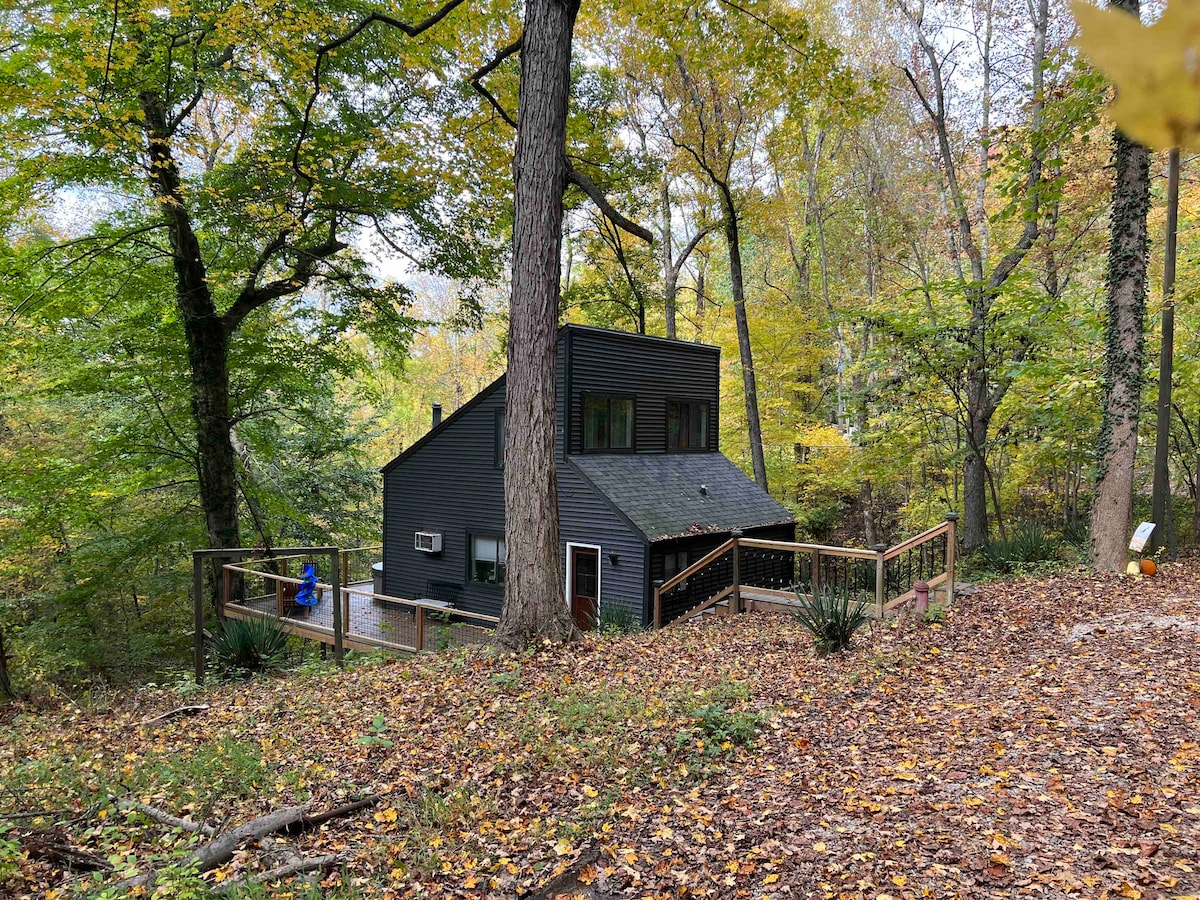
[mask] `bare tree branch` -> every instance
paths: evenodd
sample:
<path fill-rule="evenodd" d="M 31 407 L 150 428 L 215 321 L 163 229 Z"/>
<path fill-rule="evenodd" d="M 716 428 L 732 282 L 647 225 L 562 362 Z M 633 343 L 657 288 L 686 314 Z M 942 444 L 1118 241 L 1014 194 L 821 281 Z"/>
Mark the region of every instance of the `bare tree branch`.
<path fill-rule="evenodd" d="M 654 244 L 654 236 L 650 231 L 627 218 L 613 207 L 605 197 L 603 192 L 589 177 L 570 166 L 568 161 L 566 174 L 568 182 L 577 186 L 592 200 L 604 215 L 608 219 L 616 226 L 650 244 Z"/>
<path fill-rule="evenodd" d="M 497 98 L 483 85 L 482 80 L 497 68 L 507 59 L 520 52 L 524 37 L 523 32 L 515 41 L 498 51 L 491 60 L 471 75 L 468 81 L 475 91 L 484 97 L 501 118 L 514 129 L 518 128 L 517 123 L 502 106 Z"/>

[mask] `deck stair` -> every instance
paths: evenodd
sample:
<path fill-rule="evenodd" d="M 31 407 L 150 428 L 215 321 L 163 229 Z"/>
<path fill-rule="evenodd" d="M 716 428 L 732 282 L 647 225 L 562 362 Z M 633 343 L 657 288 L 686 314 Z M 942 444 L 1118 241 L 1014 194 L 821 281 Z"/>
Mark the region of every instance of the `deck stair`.
<path fill-rule="evenodd" d="M 870 602 L 872 615 L 881 619 L 913 601 L 915 583 L 924 581 L 934 593 L 940 590 L 946 602 L 953 602 L 956 553 L 956 517 L 951 515 L 941 524 L 890 547 L 882 544 L 864 549 L 746 538 L 738 533 L 668 580 L 654 583 L 653 625 L 657 629 L 704 615 L 727 615 L 747 610 L 786 611 L 799 605 L 797 590 L 807 595 L 816 590 L 846 591 Z"/>

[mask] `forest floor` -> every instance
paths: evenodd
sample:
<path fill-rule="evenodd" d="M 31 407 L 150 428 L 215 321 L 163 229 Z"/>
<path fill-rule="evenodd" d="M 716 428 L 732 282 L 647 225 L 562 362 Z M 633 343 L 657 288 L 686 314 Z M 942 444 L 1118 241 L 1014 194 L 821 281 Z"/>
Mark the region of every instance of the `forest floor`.
<path fill-rule="evenodd" d="M 384 795 L 372 808 L 275 841 L 302 856 L 337 857 L 308 887 L 277 883 L 274 896 L 470 897 L 1064 896 L 1151 898 L 1200 895 L 1200 565 L 1167 566 L 1152 579 L 1084 575 L 991 584 L 960 600 L 940 624 L 898 618 L 859 636 L 851 652 L 817 659 L 807 636 L 788 618 L 755 614 L 627 637 L 606 637 L 513 658 L 461 652 L 223 685 L 182 700 L 173 691 L 144 691 L 99 709 L 17 710 L 0 741 L 0 814 L 45 809 L 45 820 L 0 818 L 0 896 L 68 896 L 77 885 L 111 883 L 138 867 L 162 867 L 204 838 L 118 808 L 114 794 L 224 829 L 283 806 L 309 802 L 320 811 L 366 795 Z M 53 834 L 115 867 L 86 880 L 39 856 L 33 834 Z M 245 877 L 268 865 L 261 847 L 244 849 L 205 878 L 211 884 Z M 197 715 L 139 725 L 183 702 L 209 705 Z M 163 878 L 159 896 L 189 896 L 180 885 Z"/>

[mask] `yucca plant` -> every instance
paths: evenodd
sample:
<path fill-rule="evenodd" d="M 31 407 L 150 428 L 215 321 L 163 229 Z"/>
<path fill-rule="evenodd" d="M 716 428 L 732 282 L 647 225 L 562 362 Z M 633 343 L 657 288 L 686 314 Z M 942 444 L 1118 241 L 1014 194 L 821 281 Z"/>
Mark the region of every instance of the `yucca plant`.
<path fill-rule="evenodd" d="M 791 610 L 794 619 L 812 635 L 818 655 L 824 655 L 849 648 L 854 634 L 869 620 L 869 601 L 865 595 L 844 589 L 830 588 L 817 588 L 809 596 L 796 592 L 799 605 Z"/>
<path fill-rule="evenodd" d="M 229 674 L 249 675 L 262 672 L 274 666 L 285 649 L 288 635 L 274 618 L 257 617 L 249 620 L 225 619 L 218 629 L 209 636 L 209 651 L 217 668 Z"/>
<path fill-rule="evenodd" d="M 1058 558 L 1059 549 L 1057 544 L 1037 522 L 1025 522 L 1016 529 L 1008 540 L 994 540 L 985 545 L 981 552 L 984 560 L 989 567 L 999 572 L 1010 572 L 1019 565 L 1052 561 Z"/>
<path fill-rule="evenodd" d="M 626 607 L 608 604 L 601 606 L 596 621 L 596 628 L 603 634 L 630 634 L 642 630 L 641 622 L 633 612 Z"/>

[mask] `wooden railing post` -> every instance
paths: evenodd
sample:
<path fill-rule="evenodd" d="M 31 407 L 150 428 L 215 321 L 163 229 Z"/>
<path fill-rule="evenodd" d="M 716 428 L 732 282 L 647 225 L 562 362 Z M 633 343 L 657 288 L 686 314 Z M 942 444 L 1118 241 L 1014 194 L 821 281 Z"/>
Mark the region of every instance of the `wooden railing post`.
<path fill-rule="evenodd" d="M 819 548 L 814 547 L 811 552 L 811 588 L 814 599 L 820 587 L 820 574 L 821 556 Z"/>
<path fill-rule="evenodd" d="M 729 604 L 730 614 L 736 614 L 741 612 L 740 578 L 740 539 L 744 532 L 736 529 L 731 532 L 732 546 L 732 591 Z"/>
<path fill-rule="evenodd" d="M 662 627 L 662 606 L 661 589 L 664 582 L 662 579 L 656 579 L 653 583 L 653 601 L 654 605 L 653 614 L 653 625 L 655 630 L 660 630 Z"/>
<path fill-rule="evenodd" d="M 205 669 L 205 653 L 204 636 L 205 624 L 204 601 L 204 578 L 203 571 L 204 559 L 199 552 L 193 552 L 193 589 L 194 611 L 194 657 L 195 677 L 197 685 L 202 685 L 204 681 Z"/>
<path fill-rule="evenodd" d="M 275 584 L 276 586 L 276 598 L 277 616 L 282 619 L 284 615 L 284 583 L 276 578 Z M 280 561 L 280 574 L 283 578 L 288 576 L 288 560 L 285 559 Z"/>
<path fill-rule="evenodd" d="M 883 619 L 887 596 L 885 564 L 885 553 L 888 549 L 886 544 L 880 543 L 873 547 L 876 554 L 876 605 L 879 618 Z"/>
<path fill-rule="evenodd" d="M 343 628 L 342 605 L 341 601 L 342 589 L 340 554 L 336 549 L 330 552 L 331 569 L 332 611 L 335 661 L 339 667 L 344 665 Z"/>
<path fill-rule="evenodd" d="M 422 652 L 424 644 L 425 620 L 425 607 L 418 606 L 416 612 L 416 635 L 415 644 L 417 652 Z"/>
<path fill-rule="evenodd" d="M 947 606 L 953 605 L 955 590 L 955 574 L 957 545 L 956 532 L 957 513 L 947 513 L 946 520 L 949 526 L 947 534 L 946 563 Z"/>

